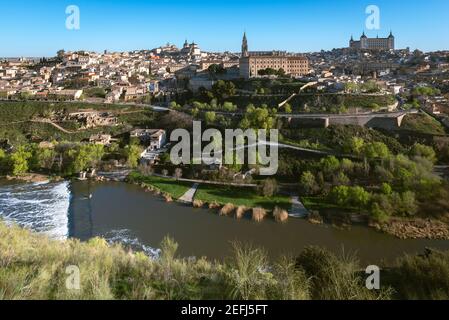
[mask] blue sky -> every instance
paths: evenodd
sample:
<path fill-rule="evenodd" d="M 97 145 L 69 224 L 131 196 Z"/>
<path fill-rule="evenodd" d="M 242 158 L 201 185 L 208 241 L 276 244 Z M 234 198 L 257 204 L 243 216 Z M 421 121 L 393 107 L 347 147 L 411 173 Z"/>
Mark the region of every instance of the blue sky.
<path fill-rule="evenodd" d="M 352 33 L 357 39 L 364 29 L 366 17 L 365 8 L 372 3 L 380 8 L 381 28 L 377 31 L 367 31 L 368 36 L 386 36 L 391 28 L 396 37 L 396 45 L 400 48 L 419 48 L 426 51 L 449 49 L 449 0 L 275 0 L 217 0 L 213 1 L 191 0 L 187 1 L 171 0 L 129 0 L 125 1 L 111 0 L 107 1 L 95 0 L 18 0 L 10 1 L 0 0 L 1 13 L 0 22 L 0 56 L 51 56 L 59 49 L 73 50 L 120 51 L 139 49 L 150 49 L 169 42 L 181 46 L 185 39 L 196 42 L 206 51 L 239 51 L 243 32 L 247 31 L 250 50 L 269 50 L 274 49 L 303 52 L 345 47 Z M 65 10 L 68 5 L 76 5 L 81 9 L 80 30 L 66 30 L 65 25 L 66 16 Z"/>

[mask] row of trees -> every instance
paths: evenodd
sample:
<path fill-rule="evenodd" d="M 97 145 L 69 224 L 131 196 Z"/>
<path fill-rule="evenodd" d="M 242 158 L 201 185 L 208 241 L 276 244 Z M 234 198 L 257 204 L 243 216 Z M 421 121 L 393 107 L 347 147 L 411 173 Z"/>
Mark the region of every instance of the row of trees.
<path fill-rule="evenodd" d="M 356 186 L 352 187 L 348 186 L 338 186 L 333 188 L 328 197 L 328 201 L 343 207 L 350 208 L 357 208 L 358 211 L 364 210 L 369 213 L 372 219 L 379 222 L 386 222 L 392 216 L 396 216 L 409 217 L 415 215 L 418 209 L 418 206 L 415 193 L 411 191 L 397 192 L 393 192 L 392 187 L 388 184 L 383 184 L 380 193 L 372 193 L 360 186 Z"/>
<path fill-rule="evenodd" d="M 276 119 L 277 109 L 273 108 L 271 109 L 265 104 L 260 107 L 255 107 L 254 105 L 250 104 L 247 108 L 244 116 L 239 125 L 240 128 L 245 129 L 251 128 L 254 129 L 263 129 L 268 130 L 272 129 L 276 127 Z"/>
<path fill-rule="evenodd" d="M 115 143 L 109 147 L 97 144 L 89 144 L 65 142 L 53 143 L 53 147 L 40 147 L 35 144 L 28 144 L 20 146 L 10 154 L 6 154 L 3 150 L 0 150 L 0 174 L 19 176 L 31 172 L 39 172 L 60 174 L 66 176 L 70 176 L 86 170 L 90 168 L 97 168 L 106 154 L 118 154 L 120 158 L 126 159 L 127 163 L 130 167 L 137 167 L 142 149 L 137 145 L 131 145 L 121 149 Z"/>
<path fill-rule="evenodd" d="M 271 68 L 265 68 L 267 69 L 262 69 L 258 71 L 258 75 L 263 76 L 273 76 L 284 77 L 286 74 L 285 70 L 282 68 L 278 69 L 278 70 Z"/>

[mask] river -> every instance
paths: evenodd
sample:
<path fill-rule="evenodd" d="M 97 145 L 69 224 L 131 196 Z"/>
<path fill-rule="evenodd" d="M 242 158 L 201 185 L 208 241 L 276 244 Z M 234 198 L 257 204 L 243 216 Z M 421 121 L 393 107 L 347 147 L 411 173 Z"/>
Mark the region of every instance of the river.
<path fill-rule="evenodd" d="M 231 255 L 231 242 L 238 241 L 264 248 L 272 259 L 284 254 L 297 255 L 305 246 L 316 245 L 325 247 L 335 252 L 356 252 L 363 263 L 375 264 L 383 260 L 387 262 L 404 253 L 418 253 L 429 247 L 440 249 L 449 249 L 449 241 L 420 239 L 401 240 L 362 226 L 354 226 L 349 230 L 341 230 L 327 225 L 319 226 L 310 224 L 304 220 L 291 218 L 286 224 L 279 224 L 269 219 L 259 224 L 247 219 L 238 220 L 228 217 L 221 217 L 208 209 L 196 209 L 177 203 L 166 203 L 161 199 L 145 192 L 137 186 L 114 182 L 97 183 L 76 181 L 72 183 L 64 182 L 41 184 L 32 184 L 0 183 L 0 217 L 9 222 L 13 222 L 38 232 L 43 232 L 56 239 L 71 237 L 86 240 L 96 236 L 101 236 L 112 242 L 119 242 L 138 250 L 144 251 L 151 256 L 157 256 L 159 244 L 165 236 L 170 235 L 179 243 L 179 255 L 185 257 L 193 256 L 220 259 Z"/>

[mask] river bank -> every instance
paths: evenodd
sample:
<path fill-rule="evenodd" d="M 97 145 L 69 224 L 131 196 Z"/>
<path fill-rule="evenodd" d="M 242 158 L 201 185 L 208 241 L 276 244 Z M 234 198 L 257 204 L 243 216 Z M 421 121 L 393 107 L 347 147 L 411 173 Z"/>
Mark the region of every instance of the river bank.
<path fill-rule="evenodd" d="M 62 177 L 35 173 L 28 173 L 23 175 L 17 176 L 12 176 L 8 175 L 4 177 L 0 177 L 0 179 L 4 179 L 8 181 L 16 181 L 28 183 L 39 183 L 52 182 L 56 182 L 64 180 Z"/>
<path fill-rule="evenodd" d="M 199 190 L 188 205 L 194 208 L 204 208 L 221 216 L 226 216 L 238 219 L 245 219 L 260 222 L 266 219 L 283 223 L 287 223 L 294 218 L 288 216 L 289 199 L 265 199 L 257 198 L 249 201 L 250 195 L 238 190 L 229 190 L 225 191 L 224 187 L 216 186 L 210 186 Z M 358 215 L 356 221 L 350 218 L 341 223 L 336 223 L 328 218 L 324 219 L 317 211 L 311 211 L 306 221 L 313 224 L 328 226 L 334 228 L 350 230 L 354 226 L 363 226 L 395 237 L 399 239 L 410 239 L 449 240 L 449 228 L 446 223 L 436 220 L 416 218 L 392 218 L 389 222 L 381 224 L 372 223 L 367 219 L 361 219 Z M 167 203 L 176 201 L 180 198 L 192 187 L 190 183 L 173 179 L 158 177 L 149 180 L 135 179 L 139 176 L 128 175 L 127 179 L 122 180 L 135 185 L 147 192 L 160 197 Z M 5 181 L 31 183 L 46 183 L 64 181 L 62 177 L 32 173 L 17 177 L 4 177 Z M 110 177 L 101 176 L 92 178 L 93 181 L 102 182 L 117 181 L 116 176 Z"/>
<path fill-rule="evenodd" d="M 414 218 L 391 218 L 389 222 L 381 224 L 371 223 L 368 218 L 360 215 L 345 215 L 345 218 L 337 217 L 341 220 L 346 221 L 336 223 L 332 220 L 327 222 L 317 211 L 310 211 L 310 215 L 305 219 L 312 224 L 328 224 L 334 227 L 348 229 L 355 225 L 362 225 L 365 227 L 374 229 L 378 232 L 385 233 L 396 237 L 400 239 L 424 239 L 449 240 L 449 227 L 446 223 L 436 220 L 429 219 L 425 220 L 418 217 Z M 200 192 L 195 195 L 191 205 L 196 208 L 208 208 L 218 213 L 223 216 L 229 216 L 240 219 L 246 214 L 250 216 L 254 221 L 261 222 L 265 217 L 269 217 L 273 220 L 285 223 L 287 220 L 286 211 L 291 203 L 271 199 L 263 201 L 258 199 L 260 206 L 252 206 L 237 199 L 242 196 L 242 192 L 230 192 L 236 195 L 234 199 L 226 198 L 227 202 L 214 199 L 222 199 L 225 192 L 224 186 L 221 191 L 219 186 L 208 186 L 202 189 L 213 189 L 213 192 Z M 128 177 L 127 181 L 140 187 L 144 190 L 163 197 L 168 203 L 178 199 L 189 190 L 191 186 L 189 183 L 177 181 L 173 179 L 157 177 L 155 181 L 137 174 Z M 273 213 L 281 211 L 280 219 Z"/>
<path fill-rule="evenodd" d="M 147 192 L 138 185 L 120 182 L 99 182 L 91 180 L 81 181 L 74 179 L 70 182 L 32 183 L 19 183 L 4 181 L 0 185 L 0 218 L 8 222 L 13 222 L 34 231 L 45 233 L 56 239 L 74 238 L 84 241 L 97 237 L 105 238 L 109 243 L 120 243 L 135 250 L 144 252 L 149 256 L 158 255 L 159 244 L 168 234 L 180 243 L 180 256 L 185 257 L 200 257 L 204 256 L 220 260 L 229 255 L 233 242 L 252 244 L 265 250 L 272 260 L 283 254 L 297 256 L 306 246 L 322 246 L 337 254 L 344 248 L 344 252 L 357 252 L 364 263 L 373 263 L 382 259 L 390 262 L 404 253 L 414 253 L 421 252 L 427 247 L 443 250 L 449 250 L 449 240 L 411 239 L 403 240 L 361 225 L 353 225 L 350 230 L 333 227 L 327 224 L 314 225 L 303 219 L 290 219 L 285 223 L 277 223 L 272 217 L 267 217 L 260 223 L 255 223 L 250 214 L 243 215 L 241 219 L 236 219 L 232 214 L 226 217 L 220 216 L 219 209 L 210 210 L 205 204 L 199 208 L 177 202 L 167 202 L 162 196 Z"/>

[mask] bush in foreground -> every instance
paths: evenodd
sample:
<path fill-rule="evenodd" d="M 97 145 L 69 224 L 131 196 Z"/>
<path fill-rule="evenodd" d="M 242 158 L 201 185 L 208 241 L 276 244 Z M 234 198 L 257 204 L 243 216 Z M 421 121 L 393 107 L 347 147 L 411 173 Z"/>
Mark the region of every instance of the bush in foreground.
<path fill-rule="evenodd" d="M 288 300 L 321 299 L 349 299 L 353 300 L 398 298 L 403 299 L 448 299 L 449 285 L 449 253 L 432 251 L 423 256 L 407 256 L 398 260 L 395 266 L 382 272 L 381 291 L 370 291 L 365 288 L 365 277 L 364 270 L 353 255 L 338 256 L 323 249 L 315 247 L 306 248 L 296 260 L 285 257 L 274 263 L 270 262 L 263 250 L 246 245 L 234 244 L 234 255 L 223 262 L 200 259 L 182 259 L 175 256 L 179 245 L 168 237 L 162 241 L 160 258 L 151 259 L 142 253 L 134 253 L 118 245 L 108 245 L 104 239 L 96 238 L 84 243 L 77 240 L 53 241 L 42 235 L 33 234 L 16 226 L 9 227 L 0 221 L 0 299 L 53 299 L 57 300 L 76 299 L 171 299 L 179 300 L 198 299 L 270 299 Z M 68 266 L 77 266 L 80 271 L 80 290 L 68 290 L 66 286 L 68 275 L 66 271 Z"/>

